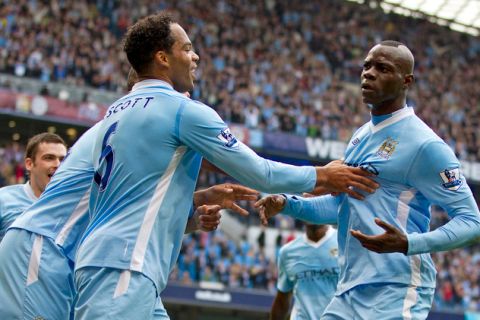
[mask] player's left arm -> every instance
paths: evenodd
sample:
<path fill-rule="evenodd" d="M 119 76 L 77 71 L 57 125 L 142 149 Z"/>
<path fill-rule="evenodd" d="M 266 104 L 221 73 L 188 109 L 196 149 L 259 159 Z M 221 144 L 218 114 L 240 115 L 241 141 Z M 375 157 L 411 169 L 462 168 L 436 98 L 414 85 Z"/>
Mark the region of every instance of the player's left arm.
<path fill-rule="evenodd" d="M 439 205 L 447 211 L 448 215 L 452 218 L 449 222 L 433 231 L 422 233 L 415 233 L 407 234 L 392 225 L 378 219 L 374 221 L 386 231 L 383 235 L 368 236 L 356 230 L 351 231 L 352 235 L 358 239 L 365 248 L 379 253 L 400 252 L 410 255 L 431 252 L 449 250 L 467 245 L 480 237 L 480 215 L 479 210 L 471 191 L 466 182 L 465 177 L 461 174 L 459 162 L 450 148 L 442 141 L 434 141 L 425 145 L 423 149 L 419 152 L 408 173 L 408 181 L 417 191 L 422 193 L 431 203 Z"/>
<path fill-rule="evenodd" d="M 408 234 L 408 255 L 430 252 L 449 250 L 467 245 L 480 237 L 480 213 L 472 193 L 460 169 L 460 164 L 453 152 L 443 141 L 434 141 L 426 145 L 413 165 L 409 177 L 412 185 L 422 193 L 431 203 L 440 205 L 448 214 L 452 218 L 449 222 L 433 231 L 429 232 Z"/>

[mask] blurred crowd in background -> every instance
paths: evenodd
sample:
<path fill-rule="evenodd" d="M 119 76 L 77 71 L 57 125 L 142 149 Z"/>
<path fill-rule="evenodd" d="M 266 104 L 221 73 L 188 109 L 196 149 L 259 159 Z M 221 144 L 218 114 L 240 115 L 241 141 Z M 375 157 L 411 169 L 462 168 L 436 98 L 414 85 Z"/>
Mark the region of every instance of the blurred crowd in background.
<path fill-rule="evenodd" d="M 124 90 L 129 65 L 123 52 L 121 38 L 129 26 L 140 17 L 167 8 L 186 29 L 200 58 L 198 73 L 199 82 L 191 96 L 213 106 L 226 121 L 271 131 L 282 131 L 334 140 L 347 140 L 355 130 L 368 119 L 368 111 L 361 101 L 358 88 L 360 72 L 367 52 L 377 42 L 387 39 L 401 40 L 411 48 L 415 56 L 417 84 L 411 91 L 408 102 L 425 121 L 453 148 L 461 160 L 480 160 L 479 118 L 480 109 L 480 39 L 450 30 L 421 19 L 416 19 L 390 14 L 361 5 L 332 0 L 313 1 L 239 0 L 218 1 L 214 4 L 206 0 L 191 1 L 109 0 L 66 0 L 58 1 L 21 0 L 7 1 L 0 3 L 0 72 L 26 77 L 34 77 L 46 82 L 54 81 L 118 91 Z"/>
<path fill-rule="evenodd" d="M 360 5 L 332 0 L 315 1 L 235 0 L 213 2 L 205 0 L 164 2 L 141 0 L 116 1 L 84 0 L 43 1 L 39 0 L 8 0 L 0 2 L 0 72 L 17 76 L 36 78 L 46 83 L 52 81 L 119 92 L 124 92 L 129 65 L 122 51 L 121 38 L 129 26 L 140 17 L 167 8 L 186 29 L 200 58 L 197 84 L 191 96 L 210 105 L 228 122 L 242 124 L 253 129 L 288 132 L 299 135 L 346 141 L 357 128 L 369 119 L 369 112 L 360 99 L 359 78 L 365 55 L 374 44 L 385 39 L 401 40 L 411 48 L 416 60 L 416 84 L 409 94 L 408 105 L 447 142 L 461 160 L 480 160 L 480 39 L 449 30 L 423 20 L 392 15 Z M 177 267 L 171 276 L 172 280 L 188 283 L 203 281 L 222 282 L 226 287 L 257 288 L 275 291 L 276 271 L 275 260 L 266 258 L 260 241 L 235 243 L 220 231 L 188 235 L 185 239 Z M 439 274 L 434 308 L 480 310 L 480 246 L 465 249 L 433 254 Z M 0 147 L 0 186 L 24 182 L 26 178 L 23 162 L 24 145 L 8 143 Z M 199 186 L 206 186 L 223 181 L 215 175 L 201 174 Z M 447 218 L 445 212 L 438 208 L 433 209 L 432 228 Z M 258 219 L 251 217 L 241 221 L 249 225 L 258 224 Z M 281 238 L 275 243 L 278 247 L 292 238 Z M 302 225 L 288 221 L 287 226 L 293 229 Z"/>

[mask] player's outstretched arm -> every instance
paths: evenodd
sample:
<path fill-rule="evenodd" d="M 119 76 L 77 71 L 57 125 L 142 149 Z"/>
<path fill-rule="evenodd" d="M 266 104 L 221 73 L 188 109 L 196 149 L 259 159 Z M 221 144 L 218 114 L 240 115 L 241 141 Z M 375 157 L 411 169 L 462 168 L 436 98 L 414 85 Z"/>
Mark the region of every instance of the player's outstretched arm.
<path fill-rule="evenodd" d="M 188 219 L 187 225 L 185 231 L 186 234 L 199 230 L 206 232 L 215 231 L 220 223 L 221 215 L 220 211 L 222 206 L 216 205 L 203 205 L 198 207 L 197 208 L 192 217 Z"/>
<path fill-rule="evenodd" d="M 335 160 L 322 167 L 316 167 L 317 179 L 315 187 L 325 191 L 336 193 L 343 192 L 357 199 L 361 200 L 365 198 L 359 191 L 363 191 L 369 193 L 373 193 L 380 185 L 370 178 L 375 175 L 359 167 L 351 167 L 344 165 L 341 161 Z"/>
<path fill-rule="evenodd" d="M 292 292 L 287 292 L 285 293 L 277 290 L 277 294 L 272 305 L 271 311 L 269 319 L 272 320 L 282 320 L 286 319 L 290 306 L 291 296 L 292 298 Z"/>
<path fill-rule="evenodd" d="M 377 235 L 366 235 L 361 232 L 357 230 L 350 230 L 350 232 L 355 238 L 359 240 L 363 247 L 369 250 L 379 253 L 386 253 L 399 252 L 407 255 L 408 249 L 408 240 L 406 234 L 394 226 L 385 222 L 378 218 L 375 218 L 375 223 L 379 226 L 385 230 L 385 233 Z"/>
<path fill-rule="evenodd" d="M 225 184 L 216 185 L 204 190 L 196 191 L 194 194 L 194 203 L 195 207 L 203 205 L 219 205 L 223 209 L 230 209 L 244 216 L 248 215 L 248 211 L 240 207 L 235 201 L 243 200 L 254 201 L 258 199 L 258 192 L 250 188 L 241 185 L 228 183 L 223 183 Z"/>
<path fill-rule="evenodd" d="M 261 199 L 255 203 L 254 207 L 259 210 L 259 215 L 261 222 L 264 226 L 268 226 L 268 219 L 269 219 L 276 215 L 284 209 L 286 200 L 285 196 L 279 195 L 270 195 Z"/>

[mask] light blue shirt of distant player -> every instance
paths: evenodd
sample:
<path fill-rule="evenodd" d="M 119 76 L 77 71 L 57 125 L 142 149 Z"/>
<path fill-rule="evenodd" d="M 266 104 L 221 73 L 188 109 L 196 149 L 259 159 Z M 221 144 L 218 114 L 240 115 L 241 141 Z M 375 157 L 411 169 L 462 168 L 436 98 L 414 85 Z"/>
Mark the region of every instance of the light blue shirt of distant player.
<path fill-rule="evenodd" d="M 82 135 L 70 150 L 39 199 L 12 224 L 11 228 L 24 229 L 54 239 L 56 244 L 62 247 L 66 255 L 70 260 L 75 261 L 75 255 L 78 243 L 89 221 L 88 204 L 91 184 L 94 174 L 92 157 L 93 145 L 99 125 L 97 124 Z"/>
<path fill-rule="evenodd" d="M 2 240 L 8 228 L 20 214 L 24 212 L 30 205 L 38 199 L 34 194 L 29 181 L 24 184 L 18 184 L 4 187 L 0 189 L 0 241 Z"/>
<path fill-rule="evenodd" d="M 278 272 L 277 289 L 285 293 L 293 291 L 294 304 L 290 318 L 292 320 L 301 320 L 318 319 L 323 313 L 326 307 L 333 297 L 336 290 L 339 274 L 339 269 L 337 259 L 338 254 L 337 231 L 330 227 L 324 237 L 317 242 L 308 239 L 306 235 L 297 238 L 284 246 L 280 250 L 278 260 Z"/>
<path fill-rule="evenodd" d="M 416 287 L 435 287 L 436 271 L 429 252 L 448 250 L 466 245 L 480 236 L 480 220 L 479 211 L 470 189 L 460 171 L 460 164 L 452 151 L 429 127 L 414 114 L 413 108 L 406 107 L 377 122 L 375 117 L 356 132 L 348 145 L 345 155 L 345 163 L 357 167 L 361 167 L 376 174 L 381 187 L 373 194 L 367 195 L 364 201 L 354 199 L 345 195 L 336 197 L 328 196 L 306 199 L 290 195 L 283 212 L 312 223 L 338 223 L 339 263 L 341 271 L 337 294 L 340 294 L 358 285 L 376 283 L 400 283 Z M 378 254 L 362 247 L 359 241 L 350 234 L 350 229 L 358 230 L 369 235 L 381 234 L 385 231 L 374 223 L 375 216 L 405 232 L 408 238 L 408 256 L 401 253 Z M 429 229 L 431 203 L 441 205 L 452 219 L 446 224 L 433 231 Z"/>
<path fill-rule="evenodd" d="M 110 106 L 101 124 L 94 151 L 95 176 L 90 203 L 91 221 L 84 235 L 78 252 L 76 268 L 89 267 L 108 267 L 141 272 L 153 281 L 160 293 L 166 285 L 168 276 L 177 259 L 189 212 L 201 162 L 203 156 L 212 163 L 242 183 L 253 188 L 269 192 L 300 192 L 314 189 L 316 178 L 315 167 L 296 167 L 266 160 L 258 156 L 235 137 L 213 109 L 199 102 L 192 100 L 177 92 L 168 83 L 157 80 L 146 80 L 136 84 L 131 92 Z"/>

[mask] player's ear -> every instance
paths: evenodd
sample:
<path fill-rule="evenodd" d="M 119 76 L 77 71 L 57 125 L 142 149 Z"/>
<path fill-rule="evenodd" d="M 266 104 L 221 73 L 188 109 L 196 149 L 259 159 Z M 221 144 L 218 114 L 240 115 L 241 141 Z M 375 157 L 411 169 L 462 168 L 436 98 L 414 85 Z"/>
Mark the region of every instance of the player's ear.
<path fill-rule="evenodd" d="M 31 170 L 33 166 L 33 162 L 32 158 L 25 158 L 24 164 L 25 162 L 25 168 L 27 171 L 31 171 Z"/>
<path fill-rule="evenodd" d="M 165 51 L 157 51 L 155 54 L 154 59 L 155 63 L 167 68 L 169 67 L 169 60 L 168 56 Z"/>
<path fill-rule="evenodd" d="M 404 89 L 409 89 L 413 84 L 415 80 L 413 74 L 406 74 L 404 78 Z"/>

